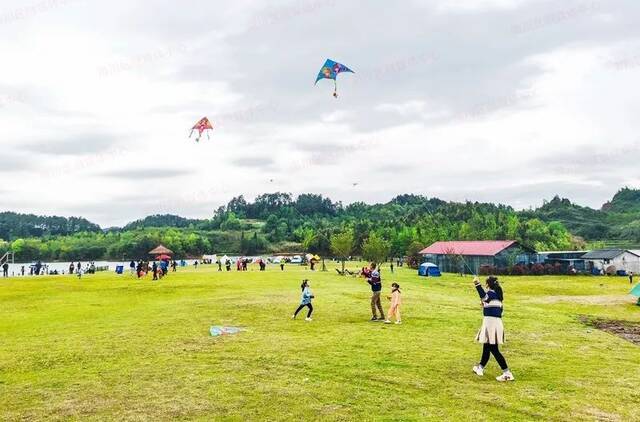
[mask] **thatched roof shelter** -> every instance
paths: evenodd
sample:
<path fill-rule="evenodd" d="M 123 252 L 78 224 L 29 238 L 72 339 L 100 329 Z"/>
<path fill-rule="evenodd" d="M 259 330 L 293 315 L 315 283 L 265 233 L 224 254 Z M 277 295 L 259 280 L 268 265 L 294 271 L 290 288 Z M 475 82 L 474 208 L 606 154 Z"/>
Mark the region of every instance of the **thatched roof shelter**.
<path fill-rule="evenodd" d="M 164 246 L 163 245 L 159 245 L 159 246 L 152 250 L 148 252 L 151 255 L 173 255 L 173 251 L 172 251 Z"/>

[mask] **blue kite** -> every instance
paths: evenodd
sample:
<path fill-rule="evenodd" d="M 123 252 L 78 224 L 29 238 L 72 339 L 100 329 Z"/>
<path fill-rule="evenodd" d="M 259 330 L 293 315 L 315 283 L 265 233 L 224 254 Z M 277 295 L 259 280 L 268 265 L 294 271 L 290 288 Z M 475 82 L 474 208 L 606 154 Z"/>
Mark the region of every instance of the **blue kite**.
<path fill-rule="evenodd" d="M 344 72 L 356 73 L 344 65 L 329 59 L 327 59 L 325 63 L 322 67 L 316 79 L 316 85 L 319 80 L 324 79 L 334 79 L 334 91 L 333 96 L 337 99 L 337 74 Z"/>

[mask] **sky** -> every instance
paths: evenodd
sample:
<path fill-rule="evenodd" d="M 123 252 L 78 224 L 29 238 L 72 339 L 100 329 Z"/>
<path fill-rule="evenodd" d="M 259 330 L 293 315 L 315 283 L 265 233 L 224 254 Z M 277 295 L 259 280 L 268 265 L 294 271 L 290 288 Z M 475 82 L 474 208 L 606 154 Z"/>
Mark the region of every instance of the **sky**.
<path fill-rule="evenodd" d="M 0 15 L 0 210 L 50 215 L 83 216 L 105 227 L 124 224 L 147 215 L 169 213 L 195 218 L 209 218 L 216 208 L 241 194 L 250 199 L 265 192 L 317 193 L 345 202 L 386 202 L 398 194 L 411 193 L 448 200 L 501 202 L 523 210 L 558 195 L 597 209 L 623 186 L 640 187 L 640 94 L 640 3 L 632 0 L 543 1 L 533 0 L 409 0 L 393 2 L 379 0 L 207 1 L 153 2 L 149 0 L 1 0 Z M 333 98 L 333 81 L 323 80 L 314 85 L 315 77 L 327 57 L 342 63 L 356 72 L 338 76 L 338 99 Z M 215 127 L 209 138 L 189 138 L 190 127 L 207 115 Z"/>

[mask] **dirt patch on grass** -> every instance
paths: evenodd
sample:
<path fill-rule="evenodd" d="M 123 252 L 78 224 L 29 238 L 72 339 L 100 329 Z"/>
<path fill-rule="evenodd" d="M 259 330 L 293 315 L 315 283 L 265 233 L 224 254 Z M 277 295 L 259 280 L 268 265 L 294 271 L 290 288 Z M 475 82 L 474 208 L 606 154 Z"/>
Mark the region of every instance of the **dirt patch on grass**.
<path fill-rule="evenodd" d="M 595 319 L 583 316 L 579 319 L 584 323 L 598 329 L 618 336 L 637 345 L 640 345 L 640 323 L 630 322 L 630 321 Z"/>
<path fill-rule="evenodd" d="M 530 300 L 530 302 L 544 304 L 567 303 L 590 305 L 616 305 L 633 303 L 633 299 L 626 295 L 604 296 L 595 295 L 589 296 L 578 296 L 562 295 L 560 296 L 547 296 Z"/>

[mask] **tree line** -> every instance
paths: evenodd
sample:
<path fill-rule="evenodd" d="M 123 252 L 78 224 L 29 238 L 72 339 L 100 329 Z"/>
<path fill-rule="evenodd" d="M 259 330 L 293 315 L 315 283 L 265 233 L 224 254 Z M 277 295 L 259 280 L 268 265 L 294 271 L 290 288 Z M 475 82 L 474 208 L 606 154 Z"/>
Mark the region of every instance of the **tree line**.
<path fill-rule="evenodd" d="M 388 256 L 415 256 L 419 250 L 438 240 L 486 240 L 503 239 L 516 240 L 537 250 L 571 249 L 577 246 L 577 241 L 562 224 L 556 221 L 547 222 L 525 212 L 519 212 L 508 206 L 474 202 L 457 203 L 415 195 L 401 195 L 384 204 L 368 204 L 361 202 L 344 205 L 317 194 L 303 194 L 294 198 L 291 194 L 277 192 L 258 196 L 254 201 L 248 201 L 242 196 L 235 197 L 226 205 L 218 208 L 209 219 L 195 220 L 172 215 L 157 215 L 138 220 L 122 228 L 103 229 L 81 218 L 25 216 L 23 220 L 18 213 L 0 213 L 0 227 L 5 227 L 0 239 L 0 254 L 11 248 L 19 260 L 125 259 L 147 257 L 146 253 L 161 242 L 180 256 L 197 256 L 214 252 L 252 255 L 282 252 L 310 252 L 341 257 L 343 249 L 336 246 L 350 238 L 352 246 L 348 256 L 378 256 L 383 252 Z"/>

